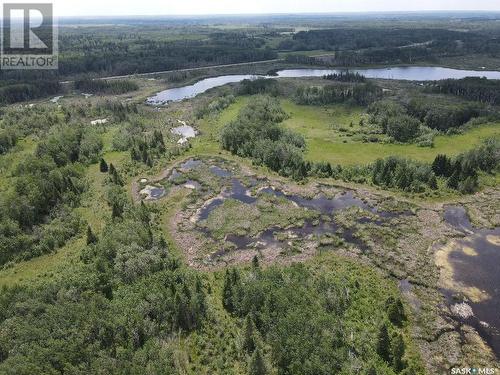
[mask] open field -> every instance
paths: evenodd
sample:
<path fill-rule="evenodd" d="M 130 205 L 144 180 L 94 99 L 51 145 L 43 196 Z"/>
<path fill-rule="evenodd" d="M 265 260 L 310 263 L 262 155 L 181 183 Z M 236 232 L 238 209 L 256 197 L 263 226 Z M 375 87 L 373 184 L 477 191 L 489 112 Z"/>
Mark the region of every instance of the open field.
<path fill-rule="evenodd" d="M 379 158 L 395 155 L 426 162 L 432 162 L 437 154 L 446 154 L 452 156 L 471 149 L 486 138 L 500 135 L 500 123 L 491 123 L 482 125 L 458 135 L 437 135 L 434 141 L 434 147 L 420 147 L 414 144 L 366 143 L 356 140 L 355 133 L 360 129 L 359 122 L 362 118 L 368 119 L 362 109 L 344 105 L 314 106 L 298 105 L 289 100 L 281 100 L 281 105 L 291 117 L 283 122 L 284 126 L 303 135 L 307 144 L 306 158 L 312 161 L 327 161 L 333 164 L 347 165 L 366 164 L 373 162 Z M 193 147 L 193 154 L 218 151 L 217 147 L 218 133 L 223 125 L 236 118 L 238 111 L 252 98 L 246 97 L 239 97 L 236 102 L 227 109 L 216 119 L 202 120 L 199 125 L 203 136 L 196 140 Z"/>
<path fill-rule="evenodd" d="M 292 116 L 284 122 L 285 126 L 303 135 L 307 143 L 307 158 L 312 161 L 327 161 L 333 164 L 349 165 L 370 163 L 379 158 L 395 155 L 431 163 L 437 154 L 445 154 L 453 156 L 472 148 L 482 140 L 489 137 L 500 135 L 500 124 L 496 123 L 482 125 L 458 135 L 440 135 L 435 138 L 434 147 L 422 147 L 412 144 L 396 144 L 364 143 L 354 140 L 344 133 L 337 131 L 339 127 L 355 132 L 360 120 L 363 116 L 362 110 L 357 110 L 350 107 L 340 105 L 321 107 L 297 105 L 285 99 L 282 103 L 285 110 Z M 351 121 L 354 125 L 350 129 Z"/>

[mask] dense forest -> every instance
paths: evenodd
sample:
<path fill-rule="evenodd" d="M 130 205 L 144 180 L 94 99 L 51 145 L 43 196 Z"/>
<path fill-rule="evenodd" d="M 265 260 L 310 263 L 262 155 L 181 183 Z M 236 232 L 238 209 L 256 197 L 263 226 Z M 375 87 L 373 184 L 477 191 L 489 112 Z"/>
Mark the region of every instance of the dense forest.
<path fill-rule="evenodd" d="M 9 104 L 45 97 L 59 93 L 61 90 L 61 86 L 59 82 L 52 80 L 42 79 L 44 80 L 28 81 L 22 80 L 0 80 L 0 104 Z"/>
<path fill-rule="evenodd" d="M 0 75 L 0 103 L 6 104 L 54 95 L 61 91 L 60 81 L 65 81 L 71 78 L 77 78 L 77 89 L 87 92 L 111 93 L 118 94 L 136 89 L 132 86 L 113 82 L 89 83 L 88 77 L 123 75 L 190 68 L 243 62 L 276 59 L 276 52 L 265 46 L 263 39 L 242 33 L 234 32 L 216 32 L 204 31 L 204 38 L 192 38 L 172 37 L 160 33 L 155 26 L 143 26 L 134 33 L 128 33 L 106 28 L 74 29 L 70 27 L 60 29 L 59 66 L 58 71 L 25 71 L 21 74 L 17 71 L 1 70 Z"/>
<path fill-rule="evenodd" d="M 23 76 L 45 75 L 56 78 L 81 75 L 85 74 L 110 76 L 198 67 L 203 66 L 273 59 L 277 56 L 275 52 L 263 46 L 264 41 L 260 38 L 253 37 L 244 33 L 230 32 L 205 32 L 205 38 L 193 38 L 171 37 L 167 34 L 163 35 L 154 27 L 142 26 L 137 33 L 124 33 L 108 28 L 92 28 L 88 31 L 83 29 L 62 28 L 60 33 L 59 68 L 56 74 L 52 72 L 23 74 Z M 15 72 L 2 71 L 0 77 L 4 80 L 11 78 L 18 78 L 19 74 Z"/>
<path fill-rule="evenodd" d="M 143 206 L 135 208 L 128 206 L 122 216 L 109 223 L 101 237 L 90 236 L 86 250 L 82 256 L 85 264 L 67 277 L 61 282 L 14 289 L 2 292 L 0 320 L 4 334 L 0 335 L 0 372 L 8 374 L 61 373 L 84 374 L 102 372 L 110 374 L 142 373 L 146 367 L 149 372 L 174 371 L 174 344 L 168 344 L 161 339 L 169 335 L 173 337 L 180 332 L 190 332 L 201 325 L 206 315 L 206 291 L 198 276 L 180 267 L 170 254 L 164 240 L 151 232 L 149 210 Z M 22 312 L 17 308 L 21 305 L 27 306 Z"/>
<path fill-rule="evenodd" d="M 139 26 L 133 22 L 124 29 L 118 28 L 86 26 L 72 27 L 65 25 L 60 27 L 59 71 L 26 71 L 20 72 L 1 70 L 0 75 L 0 103 L 12 103 L 56 94 L 62 90 L 58 82 L 75 79 L 82 83 L 90 77 L 104 77 L 181 69 L 282 58 L 285 62 L 302 65 L 330 64 L 347 67 L 356 65 L 412 63 L 420 61 L 434 62 L 443 57 L 454 57 L 480 54 L 496 58 L 500 52 L 500 44 L 495 36 L 485 31 L 460 31 L 437 27 L 421 28 L 410 27 L 384 28 L 373 26 L 300 31 L 290 36 L 281 34 L 282 28 L 250 28 L 239 31 L 199 27 L 187 31 L 181 24 L 167 22 L 163 27 L 142 21 Z M 297 54 L 287 55 L 287 52 L 308 51 L 313 50 L 332 51 L 331 55 L 324 59 Z M 123 86 L 119 88 L 89 87 L 102 92 L 122 92 L 127 89 Z M 482 100 L 492 101 L 492 87 Z M 329 79 L 355 82 L 348 76 Z M 467 91 L 472 90 L 470 80 Z M 477 97 L 477 81 L 474 88 Z"/>
<path fill-rule="evenodd" d="M 339 28 L 337 29 L 330 29 L 301 31 L 293 35 L 291 39 L 282 42 L 280 48 L 286 50 L 329 50 L 333 51 L 338 50 L 356 50 L 372 48 L 384 48 L 408 46 L 417 43 L 422 43 L 434 40 L 452 40 L 461 39 L 464 33 L 454 31 L 434 29 L 405 29 L 397 28 L 393 29 L 381 28 L 367 28 L 353 29 Z"/>
<path fill-rule="evenodd" d="M 430 86 L 429 91 L 438 93 L 449 94 L 465 98 L 471 100 L 494 105 L 500 105 L 500 81 L 490 80 L 483 78 L 468 77 L 460 80 L 444 80 L 436 82 Z"/>
<path fill-rule="evenodd" d="M 316 265 L 297 265 L 283 269 L 275 267 L 261 270 L 257 258 L 250 269 L 232 269 L 214 280 L 184 268 L 172 254 L 163 239 L 154 229 L 153 212 L 143 204 L 137 207 L 127 206 L 123 215 L 107 225 L 102 236 L 90 236 L 83 255 L 84 264 L 58 282 L 20 287 L 4 291 L 0 303 L 0 371 L 7 374 L 60 373 L 84 374 L 102 372 L 109 374 L 182 373 L 209 369 L 213 373 L 231 372 L 236 365 L 250 375 L 281 374 L 331 374 L 332 369 L 344 373 L 354 366 L 368 373 L 403 374 L 416 374 L 422 371 L 419 359 L 409 345 L 406 332 L 407 318 L 403 303 L 393 293 L 373 285 L 375 272 L 362 273 L 357 265 L 345 270 L 338 264 L 330 264 L 338 271 L 330 272 L 324 267 L 320 276 Z M 180 345 L 181 340 L 197 345 L 198 350 L 191 359 L 186 347 Z M 214 334 L 222 320 L 236 328 Z"/>
<path fill-rule="evenodd" d="M 497 38 L 486 33 L 468 32 L 434 28 L 430 29 L 416 28 L 412 29 L 390 28 L 368 28 L 350 29 L 340 28 L 336 29 L 300 31 L 290 38 L 281 42 L 279 46 L 281 50 L 294 51 L 324 50 L 335 52 L 334 58 L 327 61 L 338 66 L 352 66 L 365 64 L 396 63 L 412 63 L 418 61 L 427 61 L 432 62 L 441 57 L 450 56 L 458 56 L 470 54 L 486 54 L 497 57 L 500 53 L 500 43 Z"/>

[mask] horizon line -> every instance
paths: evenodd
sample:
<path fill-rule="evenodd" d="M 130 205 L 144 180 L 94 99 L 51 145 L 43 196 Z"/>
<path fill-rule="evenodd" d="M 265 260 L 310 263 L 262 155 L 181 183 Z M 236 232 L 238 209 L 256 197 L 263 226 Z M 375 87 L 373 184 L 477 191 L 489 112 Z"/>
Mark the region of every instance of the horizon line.
<path fill-rule="evenodd" d="M 496 10 L 479 9 L 475 10 L 451 10 L 443 9 L 441 10 L 417 10 L 371 11 L 349 11 L 327 12 L 289 12 L 269 13 L 265 12 L 259 13 L 217 13 L 169 14 L 162 14 L 158 15 L 152 14 L 117 14 L 105 15 L 101 14 L 77 15 L 54 15 L 58 18 L 125 18 L 136 17 L 159 18 L 164 18 L 169 17 L 173 18 L 202 17 L 234 17 L 257 16 L 298 16 L 302 15 L 307 16 L 328 16 L 351 15 L 382 15 L 405 14 L 421 14 L 444 13 L 455 13 L 468 14 L 479 13 L 500 14 L 500 9 Z"/>

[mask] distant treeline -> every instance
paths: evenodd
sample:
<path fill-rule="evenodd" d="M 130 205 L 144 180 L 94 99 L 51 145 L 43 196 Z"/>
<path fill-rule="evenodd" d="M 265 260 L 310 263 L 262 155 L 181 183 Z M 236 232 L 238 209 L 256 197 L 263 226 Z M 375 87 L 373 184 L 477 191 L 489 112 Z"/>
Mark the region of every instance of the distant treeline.
<path fill-rule="evenodd" d="M 244 33 L 228 32 L 218 32 L 207 34 L 206 38 L 182 39 L 172 40 L 170 35 L 157 34 L 157 30 L 144 27 L 139 33 L 132 32 L 125 37 L 122 31 L 100 31 L 99 28 L 82 31 L 78 30 L 65 30 L 60 36 L 59 67 L 57 71 L 23 71 L 23 75 L 16 71 L 0 71 L 0 104 L 9 104 L 49 96 L 59 93 L 61 88 L 58 82 L 77 77 L 88 76 L 93 77 L 123 75 L 227 64 L 276 59 L 278 53 L 268 48 L 264 48 L 264 40 Z M 132 83 L 122 84 L 112 83 L 108 84 L 80 82 L 80 89 L 89 92 L 118 94 L 134 90 Z"/>
<path fill-rule="evenodd" d="M 85 79 L 81 80 L 77 80 L 74 85 L 75 85 L 75 89 L 86 93 L 99 94 L 111 94 L 118 95 L 123 94 L 129 92 L 138 90 L 139 88 L 138 84 L 130 80 L 98 80 Z"/>
<path fill-rule="evenodd" d="M 290 54 L 285 56 L 285 61 L 289 63 L 299 64 L 306 65 L 317 65 L 319 62 L 316 58 L 301 54 Z"/>
<path fill-rule="evenodd" d="M 298 104 L 319 105 L 338 103 L 351 102 L 357 105 L 368 105 L 382 96 L 382 89 L 372 82 L 366 82 L 368 83 L 349 85 L 339 85 L 311 86 L 300 86 L 297 90 L 294 99 Z"/>
<path fill-rule="evenodd" d="M 408 46 L 417 43 L 423 43 L 437 39 L 452 40 L 463 37 L 467 33 L 438 29 L 427 29 L 369 28 L 338 28 L 336 29 L 329 29 L 302 31 L 295 34 L 291 38 L 281 42 L 279 48 L 283 50 L 328 50 L 332 51 L 345 50 L 356 50 L 381 47 L 387 48 L 392 47 Z"/>
<path fill-rule="evenodd" d="M 0 81 L 0 104 L 10 104 L 18 102 L 36 99 L 56 94 L 61 91 L 61 85 L 56 81 L 47 80 L 27 81 L 10 81 Z"/>
<path fill-rule="evenodd" d="M 275 52 L 262 47 L 263 40 L 249 36 L 242 33 L 214 33 L 203 39 L 193 39 L 171 40 L 167 36 L 164 40 L 146 30 L 124 39 L 120 34 L 104 37 L 98 31 L 82 35 L 77 33 L 65 35 L 61 35 L 61 51 L 59 66 L 59 74 L 65 76 L 86 73 L 106 75 L 120 75 L 178 69 L 223 64 L 273 59 L 277 56 Z"/>
<path fill-rule="evenodd" d="M 472 100 L 495 105 L 500 105 L 500 80 L 490 80 L 486 78 L 472 77 L 468 77 L 466 78 L 457 80 L 449 79 L 436 82 L 429 87 L 429 91 L 437 93 L 450 94 Z"/>
<path fill-rule="evenodd" d="M 286 51 L 323 50 L 334 51 L 332 63 L 338 66 L 351 66 L 363 64 L 386 63 L 410 63 L 416 61 L 435 61 L 438 57 L 451 56 L 459 56 L 469 54 L 486 54 L 497 56 L 500 52 L 500 40 L 491 35 L 474 32 L 453 31 L 444 29 L 397 29 L 368 28 L 352 29 L 336 29 L 303 31 L 295 34 L 289 39 L 282 41 L 279 46 L 279 50 Z"/>
<path fill-rule="evenodd" d="M 366 81 L 366 77 L 356 72 L 354 73 L 347 71 L 345 72 L 337 73 L 326 75 L 323 78 L 327 80 L 337 81 L 342 82 L 358 82 L 362 83 Z"/>

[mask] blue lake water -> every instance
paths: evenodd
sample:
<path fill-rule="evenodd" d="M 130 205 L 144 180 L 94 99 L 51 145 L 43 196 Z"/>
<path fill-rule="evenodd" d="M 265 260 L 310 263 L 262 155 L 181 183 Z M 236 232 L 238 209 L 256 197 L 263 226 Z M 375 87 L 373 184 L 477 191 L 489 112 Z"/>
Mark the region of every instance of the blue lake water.
<path fill-rule="evenodd" d="M 254 79 L 259 77 L 270 78 L 292 78 L 315 77 L 321 77 L 328 74 L 339 73 L 346 70 L 338 69 L 285 69 L 277 72 L 277 76 L 235 75 L 227 75 L 202 79 L 194 84 L 181 87 L 164 90 L 152 97 L 148 98 L 147 103 L 153 105 L 159 105 L 191 98 L 203 93 L 210 89 L 232 83 L 240 82 L 246 79 Z M 439 67 L 424 67 L 412 66 L 409 67 L 375 68 L 365 69 L 350 69 L 349 72 L 356 72 L 370 78 L 402 80 L 419 81 L 430 81 L 446 79 L 458 79 L 468 77 L 485 77 L 489 79 L 500 79 L 500 71 L 489 71 L 483 70 L 479 71 L 454 69 Z"/>

